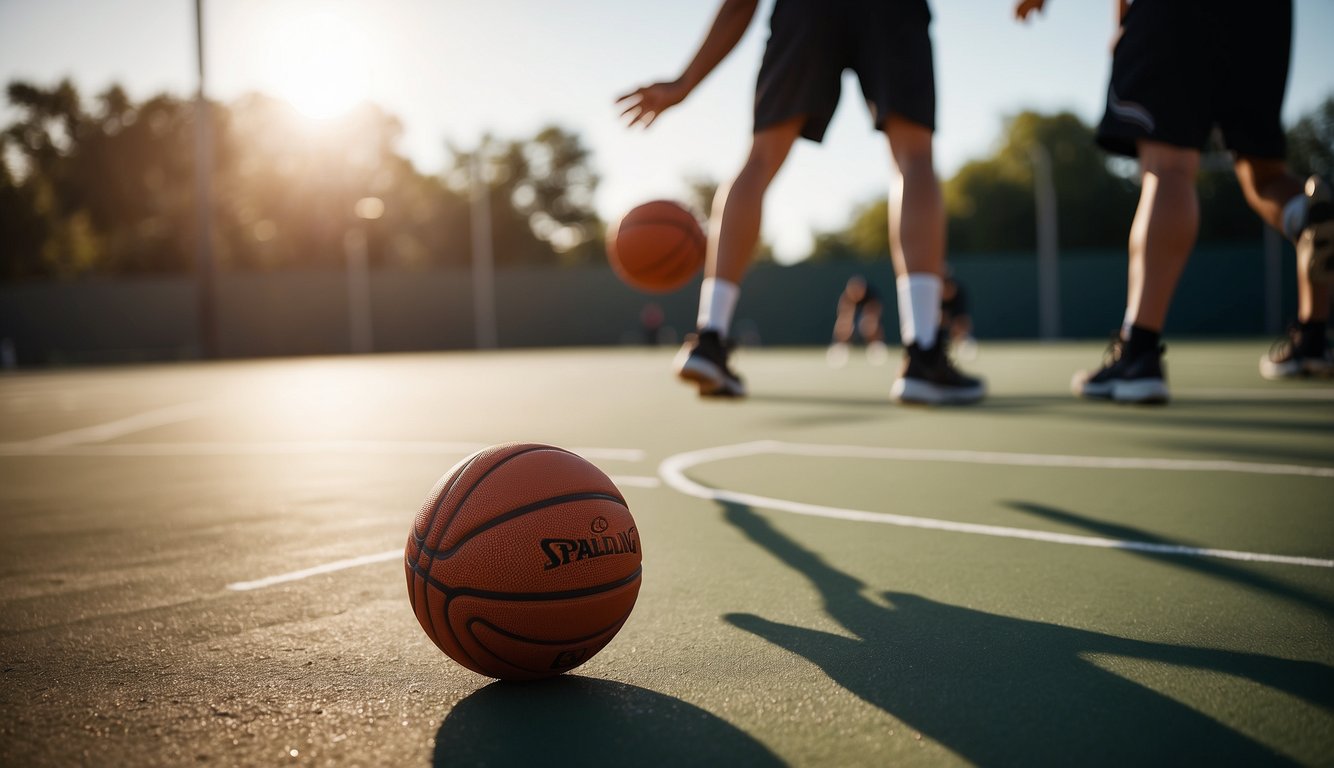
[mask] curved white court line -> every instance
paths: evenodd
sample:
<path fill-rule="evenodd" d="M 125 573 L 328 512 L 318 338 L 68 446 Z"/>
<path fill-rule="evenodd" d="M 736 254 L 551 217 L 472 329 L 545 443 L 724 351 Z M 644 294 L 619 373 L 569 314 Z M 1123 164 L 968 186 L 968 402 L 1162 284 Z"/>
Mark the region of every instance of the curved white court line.
<path fill-rule="evenodd" d="M 682 453 L 669 457 L 660 464 L 659 473 L 666 485 L 689 496 L 818 517 L 1052 543 L 1194 557 L 1204 557 L 1327 568 L 1334 568 L 1334 560 L 1206 548 L 1077 535 L 1027 529 L 950 521 L 891 513 L 857 510 L 805 503 L 707 487 L 690 479 L 685 473 L 690 468 L 720 460 L 769 454 L 822 457 L 994 464 L 1021 466 L 1237 472 L 1325 477 L 1334 477 L 1334 469 L 1293 465 L 1254 464 L 1245 462 L 1123 458 L 961 451 L 903 449 L 785 443 L 778 441 L 758 441 Z"/>

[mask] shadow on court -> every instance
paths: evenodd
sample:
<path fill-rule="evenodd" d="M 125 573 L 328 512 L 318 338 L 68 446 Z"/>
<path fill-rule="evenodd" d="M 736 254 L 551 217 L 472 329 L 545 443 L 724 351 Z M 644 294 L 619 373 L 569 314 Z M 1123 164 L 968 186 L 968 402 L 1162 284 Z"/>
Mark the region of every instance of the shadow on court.
<path fill-rule="evenodd" d="M 1131 550 L 1123 550 L 1127 553 L 1265 592 L 1317 610 L 1334 614 L 1334 604 L 1323 598 L 1278 580 L 1248 569 L 1236 562 L 1213 558 L 1195 557 Z M 1193 542 L 1168 539 L 1134 527 L 1098 521 L 1072 512 L 1032 502 L 1010 501 L 1002 503 L 1011 508 L 1048 520 L 1077 527 L 1102 537 L 1169 546 L 1201 547 Z"/>
<path fill-rule="evenodd" d="M 1098 667 L 1086 658 L 1100 653 L 1240 676 L 1328 709 L 1334 702 L 1334 671 L 1324 665 L 1251 654 L 1140 641 L 952 606 L 907 593 L 883 593 L 887 606 L 862 595 L 864 585 L 779 532 L 747 506 L 723 503 L 726 520 L 782 562 L 804 575 L 821 594 L 828 614 L 843 625 L 855 638 L 774 622 L 753 614 L 727 614 L 727 622 L 810 660 L 844 688 L 977 765 L 1100 765 L 1187 764 L 1220 765 L 1292 764 L 1291 760 L 1237 731 L 1171 698 Z"/>
<path fill-rule="evenodd" d="M 776 766 L 784 764 L 762 744 L 717 716 L 673 697 L 623 683 L 564 674 L 548 680 L 529 683 L 492 683 L 460 701 L 443 721 L 436 735 L 433 766 L 536 765 L 624 766 L 629 765 L 713 765 Z"/>

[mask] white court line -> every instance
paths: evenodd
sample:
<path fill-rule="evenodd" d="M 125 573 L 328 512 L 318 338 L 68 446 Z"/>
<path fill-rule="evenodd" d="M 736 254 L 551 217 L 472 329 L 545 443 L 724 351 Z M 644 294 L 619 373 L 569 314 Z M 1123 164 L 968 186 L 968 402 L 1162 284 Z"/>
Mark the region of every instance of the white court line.
<path fill-rule="evenodd" d="M 53 453 L 68 456 L 112 456 L 135 457 L 178 456 L 317 455 L 467 455 L 486 448 L 490 444 L 428 441 L 331 440 L 312 441 L 125 443 L 105 445 L 86 445 L 74 444 L 42 449 L 33 447 L 31 442 L 0 444 L 0 454 Z M 607 448 L 570 448 L 569 450 L 588 459 L 635 462 L 644 460 L 645 452 L 639 449 Z"/>
<path fill-rule="evenodd" d="M 1328 568 L 1334 568 L 1334 560 L 1206 548 L 1066 534 L 1029 529 L 966 523 L 890 513 L 866 511 L 811 504 L 707 487 L 689 479 L 684 472 L 692 467 L 725 459 L 771 454 L 920 461 L 946 461 L 1027 466 L 1241 472 L 1334 477 L 1334 470 L 1312 467 L 1221 462 L 1113 458 L 958 451 L 940 451 L 795 444 L 776 441 L 759 441 L 677 454 L 661 462 L 659 472 L 667 486 L 698 499 L 728 502 L 810 516 L 1053 543 L 1195 557 L 1205 557 Z"/>
<path fill-rule="evenodd" d="M 249 591 L 305 579 L 311 577 L 370 564 L 383 562 L 404 557 L 402 548 L 379 553 L 340 560 L 296 571 L 250 581 L 238 582 L 226 585 L 226 589 L 233 591 Z M 628 476 L 611 476 L 612 480 L 619 485 L 651 488 L 660 487 L 661 481 L 656 477 Z"/>
<path fill-rule="evenodd" d="M 193 419 L 201 415 L 211 406 L 207 403 L 198 401 L 179 404 L 149 411 L 100 425 L 72 430 L 21 442 L 0 443 L 0 454 L 16 455 L 43 454 L 70 448 L 82 444 L 102 442 L 144 430 Z"/>
<path fill-rule="evenodd" d="M 643 488 L 656 488 L 661 486 L 662 482 L 660 478 L 652 476 L 609 475 L 610 479 L 618 486 L 623 486 Z"/>
<path fill-rule="evenodd" d="M 336 561 L 296 571 L 251 581 L 236 582 L 226 585 L 226 589 L 233 591 L 249 591 L 300 580 L 314 576 L 334 572 L 364 565 L 404 558 L 404 550 L 399 548 L 384 552 Z"/>

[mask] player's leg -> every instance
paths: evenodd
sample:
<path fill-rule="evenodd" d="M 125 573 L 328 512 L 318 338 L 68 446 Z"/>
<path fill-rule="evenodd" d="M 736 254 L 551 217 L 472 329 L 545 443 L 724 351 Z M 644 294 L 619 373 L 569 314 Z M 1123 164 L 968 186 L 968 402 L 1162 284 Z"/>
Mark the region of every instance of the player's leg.
<path fill-rule="evenodd" d="M 1285 162 L 1279 159 L 1238 156 L 1235 165 L 1238 179 L 1249 203 L 1260 217 L 1294 243 L 1297 251 L 1297 321 L 1260 361 L 1260 372 L 1265 378 L 1276 379 L 1310 375 L 1328 375 L 1334 371 L 1334 358 L 1328 345 L 1329 287 L 1325 270 L 1334 258 L 1334 209 L 1328 185 L 1321 179 L 1313 176 L 1304 183 L 1289 172 Z"/>
<path fill-rule="evenodd" d="M 712 212 L 705 277 L 702 283 L 696 334 L 689 338 L 676 359 L 676 371 L 680 378 L 698 385 L 701 394 L 707 396 L 743 396 L 745 392 L 743 381 L 727 366 L 730 324 L 740 292 L 740 284 L 750 264 L 760 236 L 763 199 L 768 187 L 785 160 L 805 121 L 804 117 L 800 116 L 756 132 L 747 159 L 731 184 L 717 194 Z"/>
<path fill-rule="evenodd" d="M 1140 199 L 1130 231 L 1126 310 L 1122 329 L 1101 369 L 1076 373 L 1071 387 L 1083 397 L 1138 403 L 1163 403 L 1169 396 L 1161 359 L 1163 350 L 1161 334 L 1175 288 L 1195 242 L 1199 224 L 1199 206 L 1195 183 L 1200 161 L 1200 151 L 1149 140 L 1138 141 L 1142 180 Z"/>
<path fill-rule="evenodd" d="M 925 403 L 973 403 L 985 396 L 985 383 L 957 370 L 947 354 L 945 335 L 941 333 L 940 311 L 945 247 L 945 213 L 939 182 L 934 170 L 932 129 L 892 114 L 883 124 L 900 180 L 889 197 L 889 241 L 895 270 L 901 333 L 904 347 L 903 365 L 891 388 L 891 396 L 897 401 Z"/>
<path fill-rule="evenodd" d="M 1286 144 L 1281 115 L 1289 69 L 1293 20 L 1291 0 L 1272 0 L 1261 14 L 1240 4 L 1220 4 L 1217 11 L 1223 19 L 1215 44 L 1226 87 L 1220 91 L 1218 122 L 1225 146 L 1235 154 L 1237 177 L 1251 207 L 1268 223 L 1296 243 L 1298 259 L 1298 324 L 1260 360 L 1261 373 L 1268 378 L 1327 373 L 1332 369 L 1326 337 L 1329 294 L 1326 285 L 1334 256 L 1334 209 L 1327 184 L 1315 177 L 1305 184 L 1289 172 L 1284 161 Z"/>

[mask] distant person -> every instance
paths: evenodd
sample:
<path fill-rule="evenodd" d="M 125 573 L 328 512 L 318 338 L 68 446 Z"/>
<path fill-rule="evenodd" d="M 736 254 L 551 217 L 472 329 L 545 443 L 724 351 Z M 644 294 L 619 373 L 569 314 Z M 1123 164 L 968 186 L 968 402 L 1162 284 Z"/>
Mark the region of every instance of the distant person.
<path fill-rule="evenodd" d="M 1097 132 L 1098 141 L 1107 151 L 1139 158 L 1142 181 L 1139 205 L 1130 229 L 1127 305 L 1123 322 L 1101 369 L 1076 373 L 1071 385 L 1077 396 L 1131 403 L 1165 403 L 1169 398 L 1160 336 L 1174 290 L 1195 242 L 1199 223 L 1199 205 L 1195 184 L 1202 148 L 1215 126 L 1233 155 L 1236 174 L 1249 204 L 1262 219 L 1297 244 L 1298 321 L 1286 339 L 1260 360 L 1260 373 L 1267 378 L 1285 378 L 1334 371 L 1326 335 L 1329 306 L 1328 279 L 1334 266 L 1334 209 L 1328 184 L 1316 176 L 1303 181 L 1289 172 L 1285 162 L 1285 138 L 1280 118 L 1289 66 L 1292 26 L 1292 0 L 1117 0 L 1121 31 L 1114 50 L 1106 111 Z M 1014 11 L 1021 21 L 1045 5 L 1045 0 L 1019 0 Z"/>
<path fill-rule="evenodd" d="M 976 341 L 973 335 L 973 324 L 965 288 L 955 276 L 951 268 L 947 267 L 942 286 L 941 320 L 942 326 L 942 333 L 948 337 L 952 348 L 960 359 L 969 360 L 976 358 Z"/>
<path fill-rule="evenodd" d="M 882 324 L 883 303 L 877 290 L 862 275 L 855 275 L 849 278 L 838 299 L 831 345 L 827 353 L 827 359 L 832 366 L 839 367 L 847 362 L 849 345 L 857 338 L 866 346 L 868 359 L 877 364 L 882 363 L 887 357 Z"/>
<path fill-rule="evenodd" d="M 734 180 L 716 195 L 696 331 L 676 359 L 677 376 L 698 386 L 701 396 L 745 396 L 744 382 L 728 367 L 732 315 L 759 237 L 764 194 L 799 136 L 820 142 L 839 100 L 842 71 L 850 68 L 857 74 L 876 129 L 884 132 L 903 188 L 890 196 L 889 225 L 904 348 L 902 368 L 890 391 L 897 401 L 928 403 L 972 403 L 984 397 L 985 383 L 955 369 L 938 335 L 945 234 L 944 206 L 933 163 L 935 89 L 927 0 L 776 0 L 756 89 L 752 143 L 749 155 Z M 663 112 L 684 100 L 735 46 L 753 19 L 759 0 L 723 0 L 711 26 L 687 67 L 678 78 L 641 87 L 617 99 L 631 125 L 650 126 Z"/>
<path fill-rule="evenodd" d="M 665 318 L 662 308 L 655 301 L 644 304 L 639 316 L 640 320 L 641 336 L 644 343 L 649 346 L 658 346 L 661 342 Z"/>

